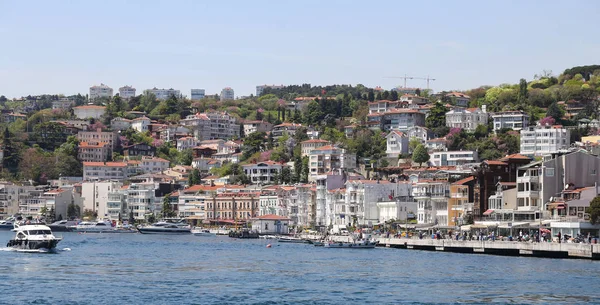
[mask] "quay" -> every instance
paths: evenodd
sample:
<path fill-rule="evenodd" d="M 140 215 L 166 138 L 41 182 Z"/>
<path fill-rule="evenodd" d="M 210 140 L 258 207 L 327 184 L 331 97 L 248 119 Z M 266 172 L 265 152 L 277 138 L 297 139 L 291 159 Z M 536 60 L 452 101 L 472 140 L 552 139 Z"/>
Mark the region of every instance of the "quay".
<path fill-rule="evenodd" d="M 510 256 L 528 256 L 533 257 L 556 258 L 585 259 L 600 260 L 600 244 L 565 243 L 547 242 L 537 243 L 510 241 L 459 241 L 447 239 L 420 239 L 398 238 L 377 238 L 380 247 L 400 248 L 407 249 L 460 253 L 486 254 Z"/>

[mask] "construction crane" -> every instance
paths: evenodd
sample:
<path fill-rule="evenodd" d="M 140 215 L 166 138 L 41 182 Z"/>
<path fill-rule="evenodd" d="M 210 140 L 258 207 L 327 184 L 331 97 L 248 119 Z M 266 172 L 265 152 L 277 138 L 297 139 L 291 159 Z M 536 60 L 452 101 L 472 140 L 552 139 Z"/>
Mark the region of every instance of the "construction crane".
<path fill-rule="evenodd" d="M 427 89 L 429 89 L 429 85 L 430 81 L 435 81 L 436 79 L 428 77 L 430 76 L 424 77 L 419 77 L 407 76 L 406 74 L 402 77 L 385 77 L 388 78 L 395 78 L 404 79 L 404 86 L 406 89 L 406 80 L 409 79 L 415 79 L 426 80 L 427 82 Z"/>

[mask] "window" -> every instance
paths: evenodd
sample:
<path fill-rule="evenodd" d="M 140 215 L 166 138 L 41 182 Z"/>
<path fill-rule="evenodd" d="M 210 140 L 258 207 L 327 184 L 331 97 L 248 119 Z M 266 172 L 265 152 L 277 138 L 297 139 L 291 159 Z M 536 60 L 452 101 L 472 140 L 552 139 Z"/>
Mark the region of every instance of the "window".
<path fill-rule="evenodd" d="M 546 177 L 554 177 L 554 168 L 546 168 L 545 174 L 546 172 Z"/>

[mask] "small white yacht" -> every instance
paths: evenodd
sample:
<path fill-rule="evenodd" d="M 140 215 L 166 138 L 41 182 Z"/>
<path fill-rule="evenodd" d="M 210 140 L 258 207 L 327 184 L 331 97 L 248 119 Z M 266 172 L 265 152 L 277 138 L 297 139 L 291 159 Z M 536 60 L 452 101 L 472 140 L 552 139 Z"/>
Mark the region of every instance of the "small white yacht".
<path fill-rule="evenodd" d="M 40 224 L 25 224 L 23 225 L 15 224 L 13 231 L 16 231 L 16 236 L 7 243 L 7 247 L 9 247 L 21 250 L 36 250 L 45 249 L 50 250 L 54 249 L 62 238 L 54 236 L 51 230 L 48 226 Z"/>
<path fill-rule="evenodd" d="M 10 230 L 14 228 L 15 220 L 13 217 L 10 217 L 10 218 L 3 220 L 0 221 L 0 229 L 6 229 Z"/>
<path fill-rule="evenodd" d="M 183 222 L 171 222 L 161 221 L 151 225 L 141 226 L 138 227 L 138 231 L 143 234 L 191 234 L 191 226 Z"/>
<path fill-rule="evenodd" d="M 94 233 L 100 233 L 109 231 L 113 231 L 115 229 L 113 226 L 112 222 L 109 220 L 103 220 L 101 221 L 84 221 L 79 223 L 74 229 L 75 232 Z"/>
<path fill-rule="evenodd" d="M 216 236 L 216 234 L 211 232 L 209 229 L 207 229 L 199 227 L 196 227 L 191 231 L 193 235 L 198 236 L 203 236 L 207 237 Z"/>

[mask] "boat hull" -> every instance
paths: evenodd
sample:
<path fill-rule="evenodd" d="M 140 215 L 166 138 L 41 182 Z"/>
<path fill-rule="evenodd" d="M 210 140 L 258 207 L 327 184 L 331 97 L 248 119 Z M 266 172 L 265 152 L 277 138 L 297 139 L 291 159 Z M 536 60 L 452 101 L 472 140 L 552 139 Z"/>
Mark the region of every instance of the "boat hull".
<path fill-rule="evenodd" d="M 7 247 L 18 249 L 30 250 L 49 249 L 47 250 L 55 249 L 57 245 L 60 241 L 60 239 L 44 240 L 37 241 L 27 240 L 18 240 L 12 239 L 7 243 Z"/>
<path fill-rule="evenodd" d="M 138 228 L 138 231 L 143 234 L 167 234 L 176 235 L 191 234 L 191 230 L 189 229 L 173 229 L 145 228 Z"/>
<path fill-rule="evenodd" d="M 0 230 L 10 230 L 14 228 L 14 225 L 12 224 L 0 224 Z"/>
<path fill-rule="evenodd" d="M 323 244 L 324 247 L 329 248 L 339 248 L 358 249 L 372 249 L 376 247 L 377 243 L 344 243 L 334 242 L 332 243 L 327 243 Z"/>
<path fill-rule="evenodd" d="M 46 225 L 54 232 L 70 232 L 74 230 L 74 228 L 72 227 L 60 225 L 55 225 L 57 226 L 51 225 Z"/>

